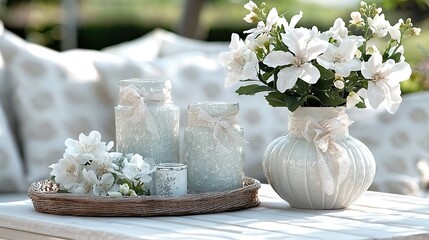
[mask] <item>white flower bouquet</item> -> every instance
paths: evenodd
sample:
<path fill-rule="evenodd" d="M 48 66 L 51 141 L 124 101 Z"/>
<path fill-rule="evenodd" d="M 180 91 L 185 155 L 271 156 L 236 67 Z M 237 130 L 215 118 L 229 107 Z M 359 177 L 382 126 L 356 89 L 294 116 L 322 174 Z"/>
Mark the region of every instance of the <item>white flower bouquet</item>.
<path fill-rule="evenodd" d="M 101 141 L 101 135 L 98 131 L 93 131 L 87 136 L 81 133 L 78 140 L 68 139 L 65 141 L 66 149 L 62 159 L 57 163 L 50 165 L 51 170 L 51 180 L 59 184 L 60 192 L 67 192 L 77 194 L 87 194 L 117 196 L 126 196 L 149 195 L 150 191 L 147 185 L 152 179 L 150 174 L 155 171 L 155 164 L 152 158 L 144 158 L 138 154 L 130 154 L 125 156 L 121 153 L 115 152 L 109 152 L 113 146 L 113 142 L 106 143 Z"/>
<path fill-rule="evenodd" d="M 224 52 L 219 55 L 219 59 L 228 71 L 225 81 L 225 86 L 230 86 L 239 81 L 249 83 L 238 88 L 237 93 L 241 95 L 253 95 L 260 92 L 267 92 L 266 99 L 272 107 L 286 107 L 292 112 L 301 106 L 320 107 L 355 106 L 361 108 L 368 106 L 375 108 L 383 105 L 389 113 L 394 113 L 402 100 L 401 96 L 400 83 L 410 77 L 411 69 L 403 56 L 404 50 L 402 43 L 406 37 L 420 34 L 420 29 L 414 27 L 409 18 L 405 22 L 401 19 L 393 26 L 386 20 L 381 8 L 361 2 L 359 11 L 351 13 L 351 18 L 349 26 L 340 18 L 336 19 L 332 27 L 325 32 L 321 32 L 314 25 L 311 29 L 295 27 L 303 14 L 302 12 L 292 17 L 289 22 L 273 8 L 268 11 L 265 2 L 258 6 L 250 0 L 244 7 L 251 12 L 243 19 L 250 23 L 257 23 L 256 27 L 246 31 L 247 37 L 243 41 L 236 33 L 232 34 L 229 52 Z M 352 35 L 352 30 L 360 35 Z"/>

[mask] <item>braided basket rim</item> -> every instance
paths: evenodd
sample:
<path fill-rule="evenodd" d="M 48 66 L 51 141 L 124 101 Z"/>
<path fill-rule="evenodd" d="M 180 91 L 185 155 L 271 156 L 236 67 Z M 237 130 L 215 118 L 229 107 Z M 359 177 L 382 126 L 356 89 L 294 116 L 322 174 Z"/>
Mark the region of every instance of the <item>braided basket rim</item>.
<path fill-rule="evenodd" d="M 210 192 L 195 194 L 188 194 L 178 197 L 170 197 L 153 195 L 132 197 L 126 196 L 119 197 L 105 196 L 84 195 L 65 193 L 60 193 L 47 189 L 40 189 L 40 186 L 54 184 L 49 180 L 44 180 L 32 183 L 28 190 L 28 195 L 32 201 L 35 210 L 39 212 L 58 215 L 91 216 L 176 216 L 222 212 L 239 210 L 258 206 L 260 202 L 257 193 L 261 185 L 259 181 L 253 178 L 245 177 L 242 188 L 221 192 Z"/>

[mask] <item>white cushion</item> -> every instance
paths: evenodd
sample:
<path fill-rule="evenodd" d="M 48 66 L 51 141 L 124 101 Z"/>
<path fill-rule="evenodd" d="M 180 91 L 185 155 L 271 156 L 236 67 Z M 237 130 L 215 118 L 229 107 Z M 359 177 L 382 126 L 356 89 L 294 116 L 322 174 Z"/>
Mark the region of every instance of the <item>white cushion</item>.
<path fill-rule="evenodd" d="M 374 155 L 377 165 L 377 171 L 372 190 L 401 194 L 421 196 L 425 195 L 429 185 L 428 173 L 424 173 L 421 169 L 429 164 L 429 92 L 422 92 L 404 95 L 403 100 L 396 113 L 392 115 L 382 109 L 374 110 L 369 109 L 361 110 L 354 109 L 350 111 L 350 115 L 356 122 L 350 126 L 351 135 L 359 139 L 366 144 Z"/>
<path fill-rule="evenodd" d="M 1 105 L 0 106 L 0 168 L 0 192 L 9 192 L 24 191 L 26 187 L 23 171 L 22 161 L 19 155 L 14 138 L 9 128 L 9 125 Z"/>
<path fill-rule="evenodd" d="M 118 56 L 89 50 L 74 50 L 61 53 L 33 44 L 26 42 L 8 31 L 4 31 L 0 38 L 0 50 L 5 62 L 7 81 L 10 86 L 10 98 L 19 129 L 19 135 L 22 145 L 22 151 L 27 170 L 27 184 L 37 180 L 49 178 L 49 165 L 61 158 L 65 148 L 64 143 L 65 139 L 70 137 L 76 139 L 81 132 L 87 134 L 93 130 L 98 130 L 102 135 L 104 141 L 115 140 L 114 115 L 114 105 L 115 98 L 110 94 L 107 82 L 112 80 L 101 77 L 94 64 L 96 60 L 99 66 L 103 66 L 103 62 L 110 66 L 115 66 L 118 61 Z M 130 68 L 120 66 L 115 69 L 118 80 L 129 77 L 142 77 L 142 72 L 138 70 L 126 73 L 122 70 Z M 140 68 L 136 64 L 134 68 Z"/>

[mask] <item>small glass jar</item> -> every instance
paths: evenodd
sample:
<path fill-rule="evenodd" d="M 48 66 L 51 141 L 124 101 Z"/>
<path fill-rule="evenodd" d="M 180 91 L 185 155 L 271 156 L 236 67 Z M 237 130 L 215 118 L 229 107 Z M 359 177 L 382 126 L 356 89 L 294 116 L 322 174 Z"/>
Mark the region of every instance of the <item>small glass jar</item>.
<path fill-rule="evenodd" d="M 155 195 L 159 195 L 177 197 L 182 196 L 187 194 L 187 169 L 186 165 L 178 163 L 162 163 L 157 165 L 156 170 L 153 175 L 154 185 L 154 191 Z"/>
<path fill-rule="evenodd" d="M 179 108 L 172 103 L 171 96 L 171 82 L 162 80 L 152 80 L 130 79 L 130 80 L 120 80 L 119 104 L 115 109 L 116 139 L 116 145 L 117 151 L 125 154 L 130 153 L 139 154 L 146 158 L 153 158 L 156 164 L 170 162 L 176 163 L 179 162 L 180 149 L 179 148 Z"/>
<path fill-rule="evenodd" d="M 243 132 L 239 125 L 238 117 L 239 107 L 238 103 L 234 102 L 208 102 L 191 103 L 188 107 L 188 126 L 185 131 L 185 159 L 188 169 L 188 183 L 189 191 L 197 193 L 226 191 L 240 188 L 243 186 L 244 170 L 244 143 Z"/>

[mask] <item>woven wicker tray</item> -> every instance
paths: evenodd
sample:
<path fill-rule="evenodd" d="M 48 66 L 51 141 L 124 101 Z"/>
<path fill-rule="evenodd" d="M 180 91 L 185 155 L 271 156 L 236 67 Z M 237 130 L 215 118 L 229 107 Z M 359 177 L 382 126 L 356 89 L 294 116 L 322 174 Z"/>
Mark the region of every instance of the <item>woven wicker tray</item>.
<path fill-rule="evenodd" d="M 222 192 L 213 192 L 197 194 L 189 194 L 179 197 L 144 196 L 132 197 L 118 197 L 79 195 L 64 193 L 58 193 L 54 190 L 57 186 L 49 180 L 45 180 L 33 183 L 28 190 L 28 195 L 32 200 L 35 210 L 42 213 L 61 215 L 88 216 L 174 216 L 211 213 L 239 210 L 258 206 L 260 202 L 257 195 L 260 184 L 258 180 L 250 178 L 245 178 L 243 188 Z"/>

